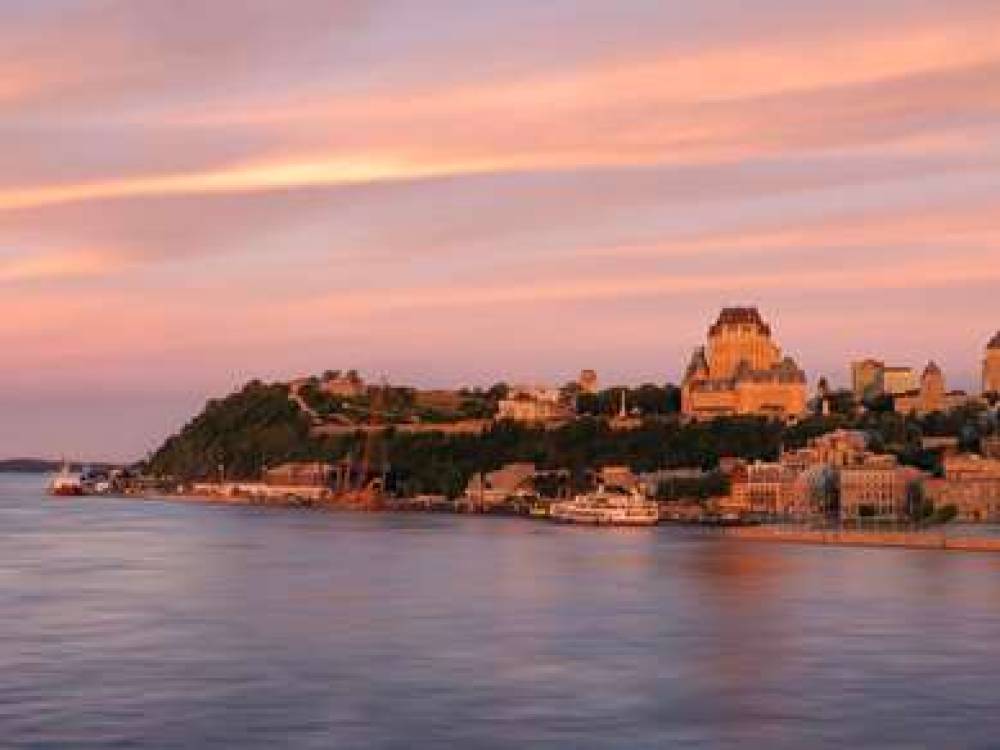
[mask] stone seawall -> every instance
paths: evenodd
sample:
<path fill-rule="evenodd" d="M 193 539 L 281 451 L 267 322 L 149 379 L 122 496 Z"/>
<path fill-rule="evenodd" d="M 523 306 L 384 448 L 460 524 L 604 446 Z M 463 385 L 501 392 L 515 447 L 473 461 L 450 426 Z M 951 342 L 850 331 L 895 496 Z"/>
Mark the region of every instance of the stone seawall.
<path fill-rule="evenodd" d="M 888 547 L 966 551 L 983 551 L 1000 552 L 1000 538 L 976 537 L 951 537 L 941 532 L 898 532 L 815 530 L 760 527 L 737 527 L 721 530 L 724 536 L 743 540 L 845 546 Z"/>

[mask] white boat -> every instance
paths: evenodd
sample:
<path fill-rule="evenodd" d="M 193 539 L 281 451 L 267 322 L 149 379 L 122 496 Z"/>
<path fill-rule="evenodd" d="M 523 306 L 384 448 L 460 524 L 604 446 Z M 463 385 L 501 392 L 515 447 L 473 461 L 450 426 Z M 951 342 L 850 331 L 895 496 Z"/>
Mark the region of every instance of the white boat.
<path fill-rule="evenodd" d="M 577 496 L 573 500 L 552 504 L 549 516 L 555 521 L 580 524 L 618 526 L 653 526 L 659 522 L 659 507 L 657 503 L 648 499 L 638 490 L 627 490 L 616 487 L 601 487 L 597 491 Z"/>
<path fill-rule="evenodd" d="M 84 485 L 82 473 L 72 471 L 69 463 L 64 463 L 59 473 L 55 474 L 50 481 L 48 488 L 49 494 L 56 496 L 80 496 L 84 494 Z"/>

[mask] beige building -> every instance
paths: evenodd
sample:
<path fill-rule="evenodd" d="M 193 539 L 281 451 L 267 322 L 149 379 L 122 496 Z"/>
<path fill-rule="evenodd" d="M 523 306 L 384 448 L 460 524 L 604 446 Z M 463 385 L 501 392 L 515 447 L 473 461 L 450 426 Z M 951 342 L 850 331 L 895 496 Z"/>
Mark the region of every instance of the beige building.
<path fill-rule="evenodd" d="M 334 477 L 334 468 L 331 464 L 322 462 L 289 462 L 264 470 L 263 483 L 268 486 L 287 487 L 330 487 Z"/>
<path fill-rule="evenodd" d="M 851 364 L 852 389 L 855 396 L 859 401 L 881 395 L 885 390 L 884 381 L 885 363 L 871 358 L 855 362 Z"/>
<path fill-rule="evenodd" d="M 871 455 L 863 464 L 839 468 L 840 515 L 842 519 L 851 520 L 868 517 L 889 520 L 898 520 L 907 516 L 910 487 L 921 480 L 922 474 L 919 470 L 898 465 L 894 456 Z"/>
<path fill-rule="evenodd" d="M 913 368 L 905 366 L 889 366 L 880 360 L 869 358 L 851 363 L 851 369 L 852 389 L 855 396 L 859 401 L 883 395 L 896 396 L 918 389 L 918 381 Z"/>
<path fill-rule="evenodd" d="M 805 413 L 807 401 L 806 375 L 791 357 L 782 357 L 782 351 L 771 338 L 771 329 L 763 320 L 756 308 L 725 308 L 709 330 L 708 346 L 697 349 L 693 355 L 682 383 L 682 411 L 685 416 L 693 418 L 708 418 L 743 415 L 757 415 L 783 419 L 795 419 Z"/>
<path fill-rule="evenodd" d="M 730 508 L 758 515 L 779 516 L 806 515 L 809 511 L 810 497 L 807 486 L 800 478 L 802 473 L 794 467 L 781 462 L 756 462 L 738 465 L 731 476 L 731 499 Z"/>
<path fill-rule="evenodd" d="M 510 390 L 506 399 L 501 400 L 498 406 L 498 419 L 529 423 L 542 423 L 567 419 L 571 418 L 572 414 L 568 407 L 561 402 L 560 390 L 543 386 L 515 386 Z"/>
<path fill-rule="evenodd" d="M 475 474 L 471 479 L 465 491 L 466 498 L 473 502 L 488 506 L 500 504 L 513 497 L 530 496 L 534 491 L 533 483 L 537 473 L 536 466 L 532 463 L 510 463 L 493 472 Z"/>
<path fill-rule="evenodd" d="M 981 439 L 981 452 L 984 457 L 1000 459 L 1000 435 L 995 435 L 990 437 L 985 437 Z"/>
<path fill-rule="evenodd" d="M 737 465 L 732 474 L 732 506 L 749 513 L 760 515 L 801 517 L 822 513 L 824 503 L 839 500 L 840 517 L 845 520 L 856 520 L 861 517 L 876 517 L 884 519 L 900 519 L 906 516 L 910 487 L 923 476 L 918 470 L 898 465 L 895 456 L 876 454 L 868 450 L 866 434 L 856 431 L 838 430 L 812 440 L 807 447 L 782 453 L 778 461 Z"/>
<path fill-rule="evenodd" d="M 984 394 L 1000 394 L 1000 331 L 988 343 L 983 365 L 983 384 L 982 386 Z"/>
<path fill-rule="evenodd" d="M 582 370 L 578 380 L 579 389 L 581 393 L 592 394 L 597 394 L 599 390 L 599 386 L 598 377 L 596 371 L 591 369 Z"/>
<path fill-rule="evenodd" d="M 957 508 L 959 519 L 967 521 L 1000 521 L 1000 460 L 982 457 L 972 454 L 946 456 L 943 463 L 945 478 L 928 480 L 925 484 L 927 498 L 937 507 L 953 505 Z"/>
<path fill-rule="evenodd" d="M 932 361 L 926 367 L 922 375 L 919 389 L 913 390 L 895 396 L 895 412 L 902 414 L 914 414 L 921 416 L 935 412 L 946 412 L 969 403 L 970 399 L 963 391 L 948 391 L 943 373 L 936 363 Z"/>
<path fill-rule="evenodd" d="M 328 377 L 324 377 L 321 381 L 320 385 L 320 389 L 324 392 L 330 395 L 345 398 L 355 398 L 364 395 L 366 388 L 364 382 L 355 371 L 350 371 L 344 374 L 337 372 Z"/>
<path fill-rule="evenodd" d="M 886 395 L 895 396 L 909 392 L 918 388 L 918 381 L 915 371 L 912 367 L 904 366 L 891 366 L 884 368 L 882 373 L 883 391 Z"/>

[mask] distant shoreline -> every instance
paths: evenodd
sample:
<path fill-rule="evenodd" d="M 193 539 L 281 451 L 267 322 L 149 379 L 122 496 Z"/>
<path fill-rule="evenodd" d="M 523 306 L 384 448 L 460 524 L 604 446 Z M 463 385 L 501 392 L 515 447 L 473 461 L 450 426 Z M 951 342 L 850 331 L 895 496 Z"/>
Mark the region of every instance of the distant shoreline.
<path fill-rule="evenodd" d="M 58 471 L 63 465 L 63 461 L 47 459 L 29 458 L 0 459 L 0 473 L 23 474 L 46 474 Z M 73 461 L 69 463 L 71 470 L 80 471 L 84 466 L 99 470 L 106 470 L 118 468 L 122 465 L 108 462 L 97 462 Z"/>
<path fill-rule="evenodd" d="M 972 536 L 950 536 L 945 530 L 929 531 L 877 531 L 793 529 L 763 525 L 752 526 L 724 527 L 662 521 L 659 526 L 685 528 L 698 527 L 711 536 L 742 541 L 866 548 L 890 548 L 920 550 L 1000 552 L 1000 537 Z M 350 509 L 330 505 L 257 499 L 241 496 L 230 496 L 194 493 L 150 494 L 121 496 L 129 499 L 211 505 L 250 506 L 357 512 Z M 485 517 L 521 518 L 526 521 L 546 520 L 523 515 L 478 513 L 470 514 L 409 507 L 386 508 L 378 513 L 443 513 L 447 515 L 481 515 Z"/>

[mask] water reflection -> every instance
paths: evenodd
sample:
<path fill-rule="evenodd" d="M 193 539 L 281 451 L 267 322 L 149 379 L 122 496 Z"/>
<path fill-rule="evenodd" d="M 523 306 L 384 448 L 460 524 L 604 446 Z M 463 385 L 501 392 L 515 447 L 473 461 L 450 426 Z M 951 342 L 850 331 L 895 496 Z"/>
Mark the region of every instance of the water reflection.
<path fill-rule="evenodd" d="M 731 542 L 671 529 L 603 531 L 508 520 L 425 516 L 362 516 L 89 499 L 60 502 L 45 500 L 32 480 L 0 480 L 0 588 L 5 600 L 0 634 L 0 722 L 7 747 L 60 748 L 91 747 L 615 747 L 990 746 L 1000 725 L 993 706 L 998 665 L 1000 559 L 987 555 L 785 546 Z"/>

